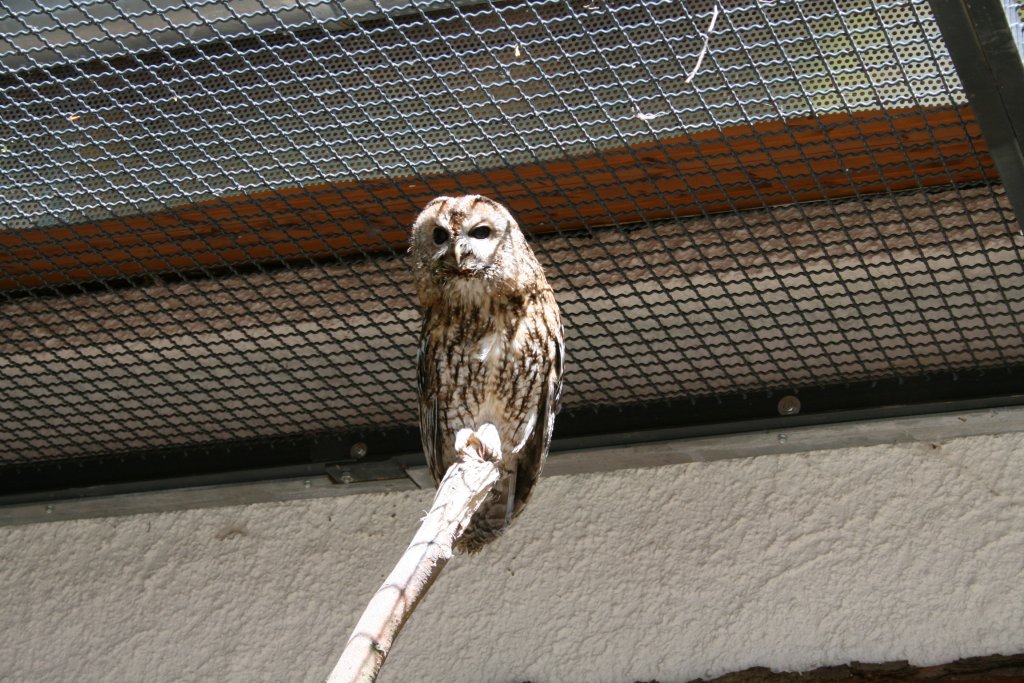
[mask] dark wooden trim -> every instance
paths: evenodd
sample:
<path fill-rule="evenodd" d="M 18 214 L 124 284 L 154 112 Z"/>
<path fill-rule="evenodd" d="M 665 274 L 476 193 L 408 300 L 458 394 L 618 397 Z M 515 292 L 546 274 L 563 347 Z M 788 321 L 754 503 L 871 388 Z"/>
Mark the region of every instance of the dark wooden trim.
<path fill-rule="evenodd" d="M 938 683 L 1024 683 L 1024 653 L 1008 655 L 999 654 L 961 659 L 949 663 L 925 666 L 914 666 L 905 661 L 892 661 L 881 663 L 853 662 L 849 664 L 829 666 L 802 672 L 777 672 L 764 667 L 755 667 L 710 679 L 696 679 L 690 683 L 895 683 L 907 681 Z"/>
<path fill-rule="evenodd" d="M 533 232 L 576 230 L 861 195 L 985 181 L 998 177 L 970 108 L 958 107 L 804 117 L 740 126 L 638 144 L 581 157 L 438 177 L 372 180 L 282 189 L 210 201 L 150 214 L 77 225 L 0 232 L 0 289 L 30 289 L 173 272 L 206 272 L 255 263 L 307 262 L 368 254 L 397 253 L 405 247 L 406 229 L 421 206 L 438 194 L 476 192 L 502 199 Z"/>

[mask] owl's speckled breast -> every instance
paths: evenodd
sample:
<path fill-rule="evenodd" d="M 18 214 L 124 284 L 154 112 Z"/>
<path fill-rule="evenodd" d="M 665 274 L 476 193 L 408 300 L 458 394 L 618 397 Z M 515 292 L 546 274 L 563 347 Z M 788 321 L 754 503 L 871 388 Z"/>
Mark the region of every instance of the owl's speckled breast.
<path fill-rule="evenodd" d="M 476 306 L 440 304 L 433 315 L 446 317 L 449 324 L 435 328 L 439 335 L 435 342 L 441 348 L 450 350 L 440 362 L 455 379 L 451 384 L 442 383 L 438 398 L 440 411 L 445 417 L 445 423 L 456 427 L 455 431 L 463 427 L 477 429 L 487 422 L 498 427 L 503 451 L 507 454 L 519 451 L 537 416 L 529 397 L 537 388 L 538 368 L 523 355 L 524 341 L 532 333 L 521 300 L 512 302 L 489 299 Z"/>

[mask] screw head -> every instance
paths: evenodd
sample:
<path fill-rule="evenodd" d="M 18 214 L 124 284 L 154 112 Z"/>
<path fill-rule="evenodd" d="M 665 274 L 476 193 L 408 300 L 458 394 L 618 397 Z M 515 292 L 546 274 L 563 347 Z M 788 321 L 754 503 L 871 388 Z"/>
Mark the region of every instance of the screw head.
<path fill-rule="evenodd" d="M 358 460 L 366 456 L 368 452 L 368 448 L 365 442 L 360 441 L 353 444 L 350 450 L 350 454 L 352 458 Z"/>
<path fill-rule="evenodd" d="M 801 402 L 795 395 L 788 395 L 781 398 L 778 403 L 777 406 L 778 413 L 783 416 L 791 415 L 795 415 L 799 413 L 801 409 Z"/>
<path fill-rule="evenodd" d="M 354 478 L 348 470 L 342 470 L 342 471 L 338 479 L 339 482 L 343 484 L 349 484 L 353 482 Z"/>
<path fill-rule="evenodd" d="M 788 440 L 788 436 L 784 433 L 780 433 L 778 436 L 778 440 L 780 443 L 784 443 Z"/>
<path fill-rule="evenodd" d="M 304 480 L 303 484 L 304 488 L 308 489 L 311 488 L 311 480 L 306 479 L 308 480 Z"/>

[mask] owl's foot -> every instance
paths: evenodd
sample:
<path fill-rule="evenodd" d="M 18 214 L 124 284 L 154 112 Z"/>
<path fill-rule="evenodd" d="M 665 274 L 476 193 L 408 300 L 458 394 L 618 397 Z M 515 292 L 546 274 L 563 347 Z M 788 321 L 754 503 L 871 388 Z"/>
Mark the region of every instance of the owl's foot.
<path fill-rule="evenodd" d="M 464 457 L 493 462 L 499 462 L 501 458 L 501 449 L 500 434 L 494 425 L 488 423 L 483 425 L 476 431 L 466 428 L 462 429 L 457 432 L 454 445 L 457 452 Z"/>

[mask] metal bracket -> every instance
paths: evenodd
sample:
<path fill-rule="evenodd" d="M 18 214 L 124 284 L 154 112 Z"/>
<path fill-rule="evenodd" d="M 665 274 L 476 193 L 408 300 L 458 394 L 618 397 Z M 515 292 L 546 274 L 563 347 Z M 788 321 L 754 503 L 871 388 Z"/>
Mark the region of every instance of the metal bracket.
<path fill-rule="evenodd" d="M 335 485 L 345 485 L 360 482 L 382 481 L 392 479 L 405 479 L 408 473 L 393 459 L 381 461 L 360 462 L 353 460 L 349 460 L 327 464 L 325 468 L 326 474 Z"/>

